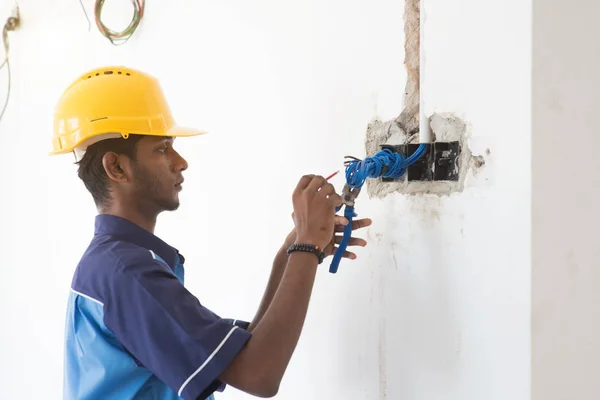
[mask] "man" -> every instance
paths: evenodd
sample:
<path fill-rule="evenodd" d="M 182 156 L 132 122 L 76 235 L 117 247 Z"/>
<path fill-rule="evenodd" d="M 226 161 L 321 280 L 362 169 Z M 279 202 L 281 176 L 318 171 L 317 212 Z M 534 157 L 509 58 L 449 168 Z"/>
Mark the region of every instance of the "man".
<path fill-rule="evenodd" d="M 187 163 L 174 148 L 174 137 L 199 135 L 204 132 L 176 126 L 157 80 L 143 72 L 127 68 L 116 67 L 91 70 L 72 83 L 62 95 L 55 110 L 53 154 L 75 153 L 79 167 L 79 176 L 91 194 L 98 210 L 94 235 L 74 274 L 67 312 L 64 397 L 70 399 L 212 399 L 213 393 L 230 385 L 257 397 L 273 397 L 276 393 L 301 333 L 318 265 L 334 252 L 340 236 L 335 235 L 348 221 L 335 215 L 335 209 L 342 201 L 333 186 L 320 176 L 309 175 L 301 177 L 293 194 L 294 228 L 275 257 L 269 281 L 259 308 L 251 322 L 222 318 L 207 308 L 184 287 L 184 258 L 179 251 L 153 234 L 160 212 L 177 210 Z M 369 226 L 371 220 L 355 220 L 353 229 Z M 363 239 L 352 238 L 350 245 L 366 246 Z M 345 258 L 354 258 L 354 254 L 346 251 Z"/>

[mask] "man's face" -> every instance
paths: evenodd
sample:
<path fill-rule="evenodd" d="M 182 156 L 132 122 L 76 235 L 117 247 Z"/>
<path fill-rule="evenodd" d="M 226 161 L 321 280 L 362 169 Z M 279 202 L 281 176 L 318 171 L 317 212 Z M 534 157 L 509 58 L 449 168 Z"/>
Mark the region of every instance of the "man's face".
<path fill-rule="evenodd" d="M 157 212 L 166 211 L 174 211 L 180 206 L 179 193 L 182 189 L 183 178 L 182 173 L 188 166 L 187 161 L 174 150 L 172 138 L 146 136 L 137 143 L 136 161 L 132 164 L 134 189 L 135 195 L 140 201 L 157 208 Z"/>

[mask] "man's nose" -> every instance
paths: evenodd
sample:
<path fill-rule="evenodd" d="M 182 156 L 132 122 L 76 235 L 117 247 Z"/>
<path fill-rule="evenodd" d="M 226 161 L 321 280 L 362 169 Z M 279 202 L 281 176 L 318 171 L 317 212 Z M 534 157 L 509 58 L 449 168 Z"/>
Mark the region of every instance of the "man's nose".
<path fill-rule="evenodd" d="M 179 153 L 175 152 L 174 169 L 177 171 L 185 171 L 188 167 L 188 163 Z"/>

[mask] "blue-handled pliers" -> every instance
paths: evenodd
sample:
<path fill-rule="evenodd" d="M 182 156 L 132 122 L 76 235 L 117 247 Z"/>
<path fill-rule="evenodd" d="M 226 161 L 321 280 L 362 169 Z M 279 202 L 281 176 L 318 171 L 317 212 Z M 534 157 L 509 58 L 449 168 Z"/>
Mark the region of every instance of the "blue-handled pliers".
<path fill-rule="evenodd" d="M 346 183 L 341 194 L 343 205 L 345 206 L 344 213 L 344 217 L 348 220 L 348 224 L 344 228 L 342 239 L 335 253 L 329 269 L 330 273 L 336 273 L 340 262 L 351 238 L 352 230 L 352 224 L 353 218 L 357 216 L 357 215 L 354 209 L 355 201 L 361 189 L 353 189 Z M 342 207 L 337 207 L 336 212 L 340 210 Z"/>

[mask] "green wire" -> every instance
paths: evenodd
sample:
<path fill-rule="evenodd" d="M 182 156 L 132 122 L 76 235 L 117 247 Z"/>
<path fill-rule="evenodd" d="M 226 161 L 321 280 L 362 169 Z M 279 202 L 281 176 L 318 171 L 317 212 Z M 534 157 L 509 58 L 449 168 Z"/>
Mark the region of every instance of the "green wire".
<path fill-rule="evenodd" d="M 134 13 L 129 25 L 122 31 L 114 31 L 108 28 L 101 20 L 101 15 L 105 0 L 96 0 L 94 13 L 95 13 L 96 24 L 102 35 L 106 37 L 113 45 L 117 45 L 116 41 L 122 40 L 122 44 L 126 43 L 136 30 L 143 16 L 145 3 L 145 0 L 131 0 L 134 8 Z"/>

